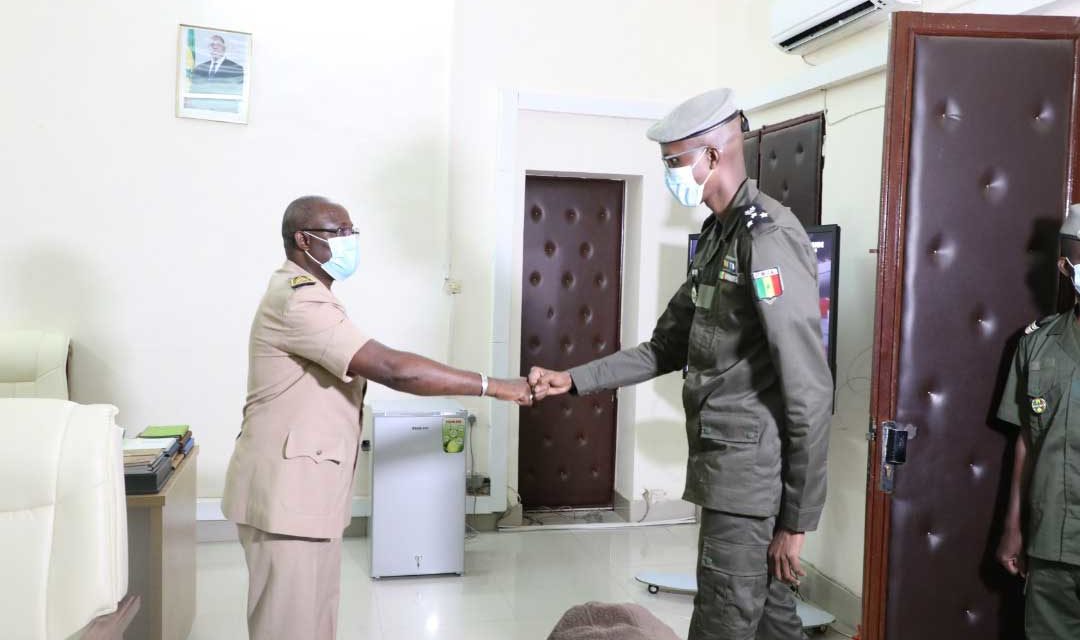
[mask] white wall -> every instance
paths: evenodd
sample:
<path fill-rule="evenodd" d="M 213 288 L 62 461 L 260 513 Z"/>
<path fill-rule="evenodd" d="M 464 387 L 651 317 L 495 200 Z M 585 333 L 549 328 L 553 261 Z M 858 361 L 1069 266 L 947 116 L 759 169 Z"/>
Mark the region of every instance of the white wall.
<path fill-rule="evenodd" d="M 11 4 L 5 13 L 16 28 L 0 41 L 0 74 L 5 82 L 0 153 L 3 233 L 0 242 L 0 327 L 51 327 L 73 336 L 72 397 L 79 402 L 108 402 L 120 407 L 119 420 L 131 433 L 151 423 L 190 423 L 201 446 L 199 496 L 219 496 L 232 443 L 239 429 L 246 384 L 246 344 L 250 321 L 271 272 L 283 261 L 279 228 L 283 209 L 296 195 L 320 193 L 344 203 L 361 229 L 361 269 L 355 278 L 334 288 L 358 324 L 382 341 L 440 358 L 447 357 L 449 298 L 441 291 L 447 263 L 447 174 L 451 4 L 441 1 L 369 4 L 310 0 L 300 9 L 291 4 L 258 2 L 65 1 Z M 247 126 L 176 118 L 175 109 L 177 26 L 180 22 L 254 32 L 252 115 Z"/>

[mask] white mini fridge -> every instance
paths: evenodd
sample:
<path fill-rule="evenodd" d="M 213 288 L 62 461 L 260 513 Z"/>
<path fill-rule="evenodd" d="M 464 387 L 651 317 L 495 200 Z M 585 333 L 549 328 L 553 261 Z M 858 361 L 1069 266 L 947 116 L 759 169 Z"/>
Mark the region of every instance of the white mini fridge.
<path fill-rule="evenodd" d="M 372 434 L 371 572 L 372 578 L 438 574 L 464 574 L 467 411 L 457 402 L 444 399 L 410 399 L 412 400 L 378 402 L 373 405 Z"/>

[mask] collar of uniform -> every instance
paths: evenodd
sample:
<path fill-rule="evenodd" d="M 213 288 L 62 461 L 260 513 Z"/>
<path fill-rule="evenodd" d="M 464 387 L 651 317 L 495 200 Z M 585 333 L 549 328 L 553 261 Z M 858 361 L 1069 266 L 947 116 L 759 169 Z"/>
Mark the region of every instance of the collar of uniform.
<path fill-rule="evenodd" d="M 1072 325 L 1076 324 L 1078 315 L 1079 309 L 1075 307 L 1068 312 L 1063 313 L 1052 322 L 1048 330 L 1048 335 L 1060 336 Z"/>
<path fill-rule="evenodd" d="M 722 221 L 720 229 L 721 238 L 727 240 L 739 225 L 740 219 L 739 212 L 751 204 L 758 193 L 756 182 L 747 177 L 740 186 L 725 210 L 720 217 Z"/>
<path fill-rule="evenodd" d="M 306 275 L 311 277 L 315 280 L 316 286 L 328 291 L 332 294 L 332 291 L 323 284 L 321 280 L 296 263 L 287 258 L 282 267 L 283 270 L 292 275 Z"/>
<path fill-rule="evenodd" d="M 1058 344 L 1065 355 L 1072 360 L 1074 364 L 1080 364 L 1080 327 L 1073 312 L 1064 314 L 1067 318 L 1067 322 L 1062 324 L 1061 330 L 1063 334 Z"/>

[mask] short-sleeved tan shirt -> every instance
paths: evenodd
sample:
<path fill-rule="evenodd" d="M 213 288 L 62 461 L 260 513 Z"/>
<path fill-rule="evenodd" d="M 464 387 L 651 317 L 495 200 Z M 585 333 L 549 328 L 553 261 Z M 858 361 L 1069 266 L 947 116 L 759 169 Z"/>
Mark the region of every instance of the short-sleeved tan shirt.
<path fill-rule="evenodd" d="M 368 339 L 348 318 L 342 304 L 329 289 L 296 264 L 288 260 L 272 277 L 252 324 L 249 346 L 248 394 L 243 413 L 243 424 L 227 472 L 222 508 L 229 520 L 273 533 L 315 538 L 339 538 L 350 518 L 366 379 L 348 377 L 348 363 Z"/>

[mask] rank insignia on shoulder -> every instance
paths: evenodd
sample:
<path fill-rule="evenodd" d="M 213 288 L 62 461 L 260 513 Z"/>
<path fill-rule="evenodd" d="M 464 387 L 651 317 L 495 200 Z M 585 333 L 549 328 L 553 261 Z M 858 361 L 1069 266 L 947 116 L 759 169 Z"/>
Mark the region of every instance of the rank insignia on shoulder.
<path fill-rule="evenodd" d="M 1037 415 L 1041 415 L 1046 411 L 1047 405 L 1046 401 L 1043 397 L 1038 397 L 1031 400 L 1031 408 L 1033 413 Z"/>
<path fill-rule="evenodd" d="M 1057 315 L 1053 315 L 1033 322 L 1025 328 L 1024 333 L 1025 335 L 1029 335 L 1037 331 L 1051 322 Z"/>
<path fill-rule="evenodd" d="M 782 296 L 783 292 L 783 284 L 781 272 L 778 267 L 752 273 L 752 279 L 755 295 L 758 300 L 771 304 L 776 299 Z"/>
<path fill-rule="evenodd" d="M 743 212 L 743 214 L 747 228 L 752 228 L 756 225 L 772 222 L 768 213 L 762 210 L 758 209 L 756 205 L 752 205 Z"/>
<path fill-rule="evenodd" d="M 291 288 L 296 289 L 308 285 L 314 285 L 317 281 L 309 275 L 300 275 L 292 278 L 289 281 Z"/>

